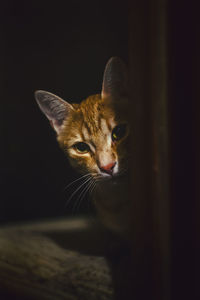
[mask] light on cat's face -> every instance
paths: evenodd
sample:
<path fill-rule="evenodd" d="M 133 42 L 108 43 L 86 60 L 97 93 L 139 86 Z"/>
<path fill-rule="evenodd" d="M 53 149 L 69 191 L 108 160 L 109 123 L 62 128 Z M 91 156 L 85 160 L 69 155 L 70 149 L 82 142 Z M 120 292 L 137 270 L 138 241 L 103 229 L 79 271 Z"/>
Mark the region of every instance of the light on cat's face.
<path fill-rule="evenodd" d="M 68 137 L 65 143 L 65 149 L 72 163 L 79 172 L 84 173 L 89 173 L 96 178 L 96 175 L 103 178 L 110 178 L 115 177 L 123 173 L 126 168 L 122 162 L 121 156 L 123 159 L 126 151 L 124 151 L 125 145 L 123 145 L 128 133 L 127 124 L 123 123 L 117 124 L 111 117 L 110 119 L 100 118 L 96 124 L 98 127 L 95 126 L 95 118 L 93 121 L 94 123 L 87 124 L 81 121 L 80 120 L 81 126 L 80 125 L 73 129 L 73 133 L 70 138 L 69 129 L 68 132 Z"/>

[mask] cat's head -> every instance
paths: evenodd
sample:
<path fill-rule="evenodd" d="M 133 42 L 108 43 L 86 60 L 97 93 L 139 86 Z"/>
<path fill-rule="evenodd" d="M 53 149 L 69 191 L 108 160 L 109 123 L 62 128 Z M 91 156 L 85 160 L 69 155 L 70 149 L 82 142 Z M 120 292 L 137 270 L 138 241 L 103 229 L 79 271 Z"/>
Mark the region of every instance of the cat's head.
<path fill-rule="evenodd" d="M 77 170 L 83 174 L 89 173 L 94 176 L 111 179 L 116 176 L 121 175 L 127 170 L 128 164 L 128 156 L 127 158 L 128 148 L 129 123 L 127 115 L 128 105 L 127 71 L 125 66 L 119 58 L 115 57 L 109 60 L 104 71 L 103 82 L 101 94 L 90 96 L 79 104 L 71 104 L 63 100 L 57 96 L 48 92 L 39 90 L 35 92 L 35 98 L 42 112 L 46 115 L 57 134 L 57 139 L 60 145 L 67 155 L 71 163 Z"/>

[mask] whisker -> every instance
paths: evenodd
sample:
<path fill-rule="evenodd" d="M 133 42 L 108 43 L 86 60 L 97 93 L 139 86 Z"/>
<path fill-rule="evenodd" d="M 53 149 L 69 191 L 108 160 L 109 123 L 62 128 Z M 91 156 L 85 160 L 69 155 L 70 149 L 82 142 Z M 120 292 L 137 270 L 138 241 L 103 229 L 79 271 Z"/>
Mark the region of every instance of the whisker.
<path fill-rule="evenodd" d="M 92 194 L 96 187 L 96 182 L 94 180 L 93 184 L 92 188 L 91 186 L 90 194 Z"/>
<path fill-rule="evenodd" d="M 67 201 L 65 206 L 69 204 L 74 195 L 84 186 L 87 182 L 91 180 L 91 176 L 90 178 L 86 178 L 84 182 L 82 183 L 81 184 L 71 195 L 69 199 Z"/>
<path fill-rule="evenodd" d="M 94 189 L 95 189 L 96 185 L 96 181 L 94 179 L 93 181 L 88 190 L 88 191 L 90 195 L 91 196 Z M 91 200 L 88 196 L 88 209 L 89 211 L 89 206 L 91 203 L 90 199 Z"/>
<path fill-rule="evenodd" d="M 77 182 L 82 179 L 86 177 L 90 176 L 90 173 L 88 173 L 84 175 L 73 181 L 67 185 L 64 189 L 65 190 L 70 187 L 70 186 L 76 182 Z"/>
<path fill-rule="evenodd" d="M 77 212 L 79 208 L 81 204 L 81 203 L 83 200 L 85 196 L 89 190 L 93 183 L 93 179 L 91 177 L 91 180 L 87 185 L 81 192 L 76 202 L 77 203 L 76 208 Z"/>
<path fill-rule="evenodd" d="M 77 199 L 76 200 L 74 205 L 74 209 L 73 209 L 75 212 L 76 206 L 78 211 L 78 206 L 80 206 L 79 203 L 79 199 L 80 201 L 82 197 L 80 196 L 84 195 L 84 192 L 87 191 L 88 187 L 91 183 L 91 181 L 89 181 L 80 193 Z"/>
<path fill-rule="evenodd" d="M 94 180 L 98 180 L 98 179 L 102 178 L 102 175 L 100 174 L 97 174 L 93 175 Z"/>
<path fill-rule="evenodd" d="M 81 192 L 78 198 L 78 200 L 83 196 L 84 198 L 85 194 L 86 191 L 86 194 L 88 190 L 93 182 L 93 179 L 91 179 L 91 181 L 87 184 L 86 188 L 85 186 L 84 188 Z"/>
<path fill-rule="evenodd" d="M 92 187 L 91 185 L 89 192 L 91 196 L 96 187 L 96 182 L 94 179 L 93 183 Z M 88 196 L 88 211 L 91 204 L 91 200 L 90 202 L 91 198 L 90 200 Z"/>

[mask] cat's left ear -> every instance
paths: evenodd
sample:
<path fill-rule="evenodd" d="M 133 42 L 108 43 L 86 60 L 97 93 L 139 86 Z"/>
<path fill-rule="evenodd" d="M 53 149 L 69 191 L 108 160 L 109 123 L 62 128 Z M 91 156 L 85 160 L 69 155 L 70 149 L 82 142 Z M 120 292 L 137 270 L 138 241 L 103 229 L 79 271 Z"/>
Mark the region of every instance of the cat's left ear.
<path fill-rule="evenodd" d="M 116 57 L 112 57 L 108 62 L 105 68 L 103 79 L 103 83 L 102 87 L 101 96 L 102 98 L 111 97 L 118 97 L 127 96 L 128 94 L 128 74 L 126 66 L 120 58 Z"/>

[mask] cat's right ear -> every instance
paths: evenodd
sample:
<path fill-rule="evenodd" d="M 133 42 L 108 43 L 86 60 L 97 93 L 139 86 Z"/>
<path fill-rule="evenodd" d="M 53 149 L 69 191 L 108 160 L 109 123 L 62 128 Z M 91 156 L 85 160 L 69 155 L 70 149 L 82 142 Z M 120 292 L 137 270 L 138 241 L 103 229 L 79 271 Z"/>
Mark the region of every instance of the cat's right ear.
<path fill-rule="evenodd" d="M 110 58 L 106 65 L 103 78 L 103 83 L 102 87 L 101 96 L 103 98 L 110 97 L 114 97 L 128 96 L 128 72 L 126 66 L 123 62 L 119 57 L 113 57 L 111 58 Z"/>
<path fill-rule="evenodd" d="M 49 120 L 52 126 L 59 135 L 61 128 L 61 127 L 68 114 L 73 110 L 74 110 L 71 104 L 70 104 L 59 97 L 49 92 L 41 90 L 37 90 L 36 92 L 35 90 L 35 98 L 41 110 L 46 116 Z"/>

